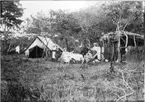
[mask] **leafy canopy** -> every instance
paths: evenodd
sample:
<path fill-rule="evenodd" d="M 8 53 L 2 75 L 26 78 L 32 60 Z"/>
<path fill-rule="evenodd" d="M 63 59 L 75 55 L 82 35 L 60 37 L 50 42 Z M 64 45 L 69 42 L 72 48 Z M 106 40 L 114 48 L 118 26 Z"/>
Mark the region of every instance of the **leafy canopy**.
<path fill-rule="evenodd" d="M 23 21 L 19 18 L 23 15 L 23 9 L 20 4 L 19 1 L 15 1 L 17 0 L 13 1 L 0 1 L 0 6 L 1 6 L 0 8 L 2 9 L 1 12 L 2 10 L 1 15 L 0 24 L 3 31 L 8 30 L 12 28 L 18 28 L 19 26 L 22 22 Z"/>

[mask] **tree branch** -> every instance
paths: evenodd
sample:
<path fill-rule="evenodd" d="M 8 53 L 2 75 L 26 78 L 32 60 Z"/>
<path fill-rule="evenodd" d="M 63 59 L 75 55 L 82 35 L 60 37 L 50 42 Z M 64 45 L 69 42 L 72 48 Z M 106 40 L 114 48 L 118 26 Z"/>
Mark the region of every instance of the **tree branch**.
<path fill-rule="evenodd" d="M 128 24 L 127 22 L 123 28 L 123 32 L 125 29 Z"/>
<path fill-rule="evenodd" d="M 115 82 L 114 84 L 115 88 L 117 88 L 121 90 L 126 94 L 122 96 L 117 99 L 116 102 L 117 102 L 123 98 L 125 98 L 126 101 L 126 97 L 132 95 L 134 91 L 133 90 L 126 80 L 125 81 L 124 71 L 120 69 L 117 68 L 115 69 L 121 73 L 123 83 L 122 83 L 128 90 L 128 87 L 131 91 L 128 95 L 125 91 L 125 89 L 120 88 L 115 85 Z M 125 72 L 126 72 L 126 71 L 125 70 Z"/>
<path fill-rule="evenodd" d="M 137 46 L 135 38 L 135 34 L 133 37 L 135 48 Z"/>

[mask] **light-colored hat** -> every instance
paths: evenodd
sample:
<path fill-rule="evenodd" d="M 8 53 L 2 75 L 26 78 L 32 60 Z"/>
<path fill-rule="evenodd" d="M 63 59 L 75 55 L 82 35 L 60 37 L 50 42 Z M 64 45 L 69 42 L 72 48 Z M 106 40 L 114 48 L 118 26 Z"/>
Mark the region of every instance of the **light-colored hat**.
<path fill-rule="evenodd" d="M 94 45 L 98 44 L 96 43 L 92 44 Z"/>
<path fill-rule="evenodd" d="M 57 45 L 53 45 L 52 48 L 54 50 L 58 49 L 57 48 Z"/>
<path fill-rule="evenodd" d="M 98 46 L 98 43 L 95 43 L 92 45 L 97 46 Z"/>

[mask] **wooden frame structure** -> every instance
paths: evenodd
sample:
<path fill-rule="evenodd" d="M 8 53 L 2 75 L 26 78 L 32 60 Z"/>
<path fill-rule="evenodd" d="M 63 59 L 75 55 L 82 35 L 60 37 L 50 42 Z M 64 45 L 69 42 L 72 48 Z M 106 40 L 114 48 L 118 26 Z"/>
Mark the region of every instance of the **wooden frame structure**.
<path fill-rule="evenodd" d="M 139 46 L 143 46 L 144 44 L 144 39 L 143 35 L 138 34 L 124 31 L 117 31 L 115 32 L 110 32 L 106 34 L 103 35 L 100 39 L 100 40 L 103 44 L 104 49 L 105 48 L 105 44 L 111 44 L 112 46 L 112 56 L 111 54 L 112 58 L 115 52 L 115 50 L 118 54 L 117 58 L 119 62 L 120 62 L 122 58 L 121 53 L 122 50 L 126 51 L 124 50 L 129 46 L 137 47 Z"/>

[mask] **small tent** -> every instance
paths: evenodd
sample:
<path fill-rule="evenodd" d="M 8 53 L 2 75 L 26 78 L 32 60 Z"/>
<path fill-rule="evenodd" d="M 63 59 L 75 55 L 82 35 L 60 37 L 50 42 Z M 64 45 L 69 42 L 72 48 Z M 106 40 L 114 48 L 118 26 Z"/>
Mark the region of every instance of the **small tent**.
<path fill-rule="evenodd" d="M 20 45 L 13 45 L 8 52 L 8 54 L 20 54 Z"/>
<path fill-rule="evenodd" d="M 47 37 L 37 36 L 31 44 L 27 47 L 25 51 L 25 55 L 29 57 L 30 58 L 39 58 L 43 57 L 45 50 L 45 49 L 49 49 L 50 51 L 53 50 L 54 46 L 60 49 L 61 51 L 62 49 L 62 48 L 51 40 L 51 39 Z"/>

